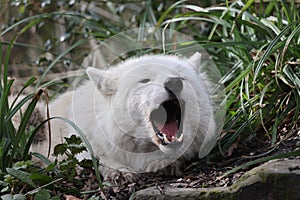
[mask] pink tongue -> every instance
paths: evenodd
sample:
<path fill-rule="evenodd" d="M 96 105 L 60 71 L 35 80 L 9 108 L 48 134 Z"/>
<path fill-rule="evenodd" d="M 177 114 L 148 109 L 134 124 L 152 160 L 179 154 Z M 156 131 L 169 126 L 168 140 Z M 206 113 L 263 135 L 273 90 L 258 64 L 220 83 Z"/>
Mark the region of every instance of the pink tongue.
<path fill-rule="evenodd" d="M 158 128 L 162 133 L 166 135 L 167 139 L 171 142 L 176 138 L 176 135 L 178 131 L 177 125 L 176 121 L 171 121 L 171 122 L 164 124 L 162 124 L 158 123 Z"/>

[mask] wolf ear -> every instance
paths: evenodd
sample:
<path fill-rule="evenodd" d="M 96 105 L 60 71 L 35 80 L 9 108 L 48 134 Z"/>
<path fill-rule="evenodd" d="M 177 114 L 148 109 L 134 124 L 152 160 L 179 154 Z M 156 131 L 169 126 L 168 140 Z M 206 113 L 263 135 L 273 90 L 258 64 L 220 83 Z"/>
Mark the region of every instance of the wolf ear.
<path fill-rule="evenodd" d="M 198 68 L 200 66 L 201 60 L 201 54 L 198 52 L 194 53 L 188 60 L 188 62 L 194 66 L 196 68 Z"/>
<path fill-rule="evenodd" d="M 88 67 L 86 71 L 87 74 L 90 79 L 101 93 L 105 95 L 113 95 L 117 87 L 117 82 L 118 80 L 116 74 L 115 75 L 114 71 L 108 71 L 97 69 L 92 67 Z"/>

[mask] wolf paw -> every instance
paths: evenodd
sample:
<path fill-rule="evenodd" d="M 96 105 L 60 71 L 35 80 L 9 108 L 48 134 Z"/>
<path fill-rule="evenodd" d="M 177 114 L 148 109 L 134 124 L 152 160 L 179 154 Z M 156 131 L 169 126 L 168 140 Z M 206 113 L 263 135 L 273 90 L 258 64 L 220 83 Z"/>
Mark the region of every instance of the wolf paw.
<path fill-rule="evenodd" d="M 148 165 L 146 170 L 148 171 L 146 172 L 156 172 L 160 174 L 163 174 L 169 176 L 181 176 L 182 174 L 182 163 L 179 161 L 174 161 L 174 162 L 168 165 L 168 163 L 158 162 Z"/>
<path fill-rule="evenodd" d="M 132 183 L 137 181 L 139 176 L 138 175 L 133 173 L 125 172 L 114 171 L 114 172 L 107 176 L 106 180 L 111 183 L 112 183 L 116 185 L 124 185 L 126 183 Z"/>
<path fill-rule="evenodd" d="M 119 171 L 117 170 L 106 168 L 102 168 L 101 170 L 100 168 L 100 172 L 103 176 L 104 180 L 105 181 L 109 182 L 115 185 L 118 185 L 126 183 L 131 183 L 135 182 L 139 180 L 139 174 L 135 173 L 127 172 L 129 170 L 125 170 L 121 169 Z"/>

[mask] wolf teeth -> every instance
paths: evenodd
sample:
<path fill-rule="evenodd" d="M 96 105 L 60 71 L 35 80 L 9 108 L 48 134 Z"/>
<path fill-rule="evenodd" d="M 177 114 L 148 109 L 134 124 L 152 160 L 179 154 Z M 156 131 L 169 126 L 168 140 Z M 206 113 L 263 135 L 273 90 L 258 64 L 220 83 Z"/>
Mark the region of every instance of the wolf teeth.
<path fill-rule="evenodd" d="M 167 142 L 166 144 L 165 140 L 166 136 L 158 129 L 155 123 L 154 122 L 154 126 L 153 127 L 155 132 L 157 136 L 161 141 L 162 146 L 163 145 L 167 145 L 169 143 Z"/>
<path fill-rule="evenodd" d="M 156 121 L 152 121 L 151 123 L 156 135 L 160 140 L 162 145 L 169 145 L 167 144 L 171 143 L 165 134 L 160 131 L 157 127 L 157 123 Z M 176 138 L 178 142 L 181 142 L 183 138 L 182 130 L 182 126 L 179 126 L 179 122 L 180 123 L 178 119 L 176 119 L 177 127 L 178 125 L 178 130 L 176 134 Z"/>
<path fill-rule="evenodd" d="M 183 134 L 181 132 L 181 134 L 177 139 L 180 143 L 183 139 Z M 178 134 L 178 133 L 177 132 L 177 134 Z"/>
<path fill-rule="evenodd" d="M 158 137 L 162 140 L 164 139 L 164 135 L 158 130 L 156 133 Z"/>
<path fill-rule="evenodd" d="M 165 140 L 168 145 L 170 142 L 166 136 L 167 135 L 163 134 L 164 140 L 164 142 Z"/>
<path fill-rule="evenodd" d="M 161 140 L 161 144 L 164 145 L 168 145 L 170 142 L 166 136 L 165 134 L 164 134 L 155 127 L 155 132 L 159 139 Z M 177 136 L 177 141 L 180 142 L 183 140 L 183 135 L 182 132 L 178 138 Z M 181 130 L 179 130 L 176 135 L 178 136 L 180 131 Z"/>
<path fill-rule="evenodd" d="M 154 122 L 154 126 L 153 127 L 156 134 L 160 140 L 164 140 L 163 132 L 162 134 L 161 132 L 157 127 L 155 123 Z"/>

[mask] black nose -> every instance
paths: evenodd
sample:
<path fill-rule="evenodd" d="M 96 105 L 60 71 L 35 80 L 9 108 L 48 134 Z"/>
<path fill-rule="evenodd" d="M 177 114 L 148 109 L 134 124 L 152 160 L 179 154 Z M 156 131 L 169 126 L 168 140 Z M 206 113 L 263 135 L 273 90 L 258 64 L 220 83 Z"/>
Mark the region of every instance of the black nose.
<path fill-rule="evenodd" d="M 179 93 L 182 89 L 183 87 L 183 83 L 181 78 L 177 77 L 169 77 L 164 83 L 164 85 L 165 89 L 169 92 L 175 93 Z"/>

